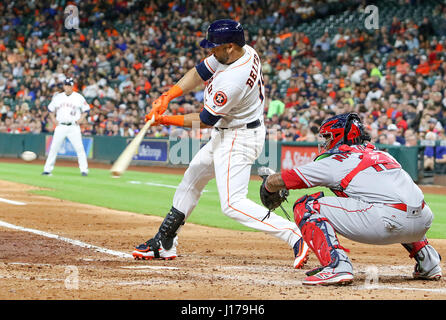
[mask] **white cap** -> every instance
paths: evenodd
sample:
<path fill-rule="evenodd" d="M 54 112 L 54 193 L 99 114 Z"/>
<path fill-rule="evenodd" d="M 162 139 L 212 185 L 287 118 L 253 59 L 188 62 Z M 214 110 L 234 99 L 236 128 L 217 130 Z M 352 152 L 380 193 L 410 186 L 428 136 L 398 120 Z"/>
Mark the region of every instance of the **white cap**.
<path fill-rule="evenodd" d="M 390 124 L 387 128 L 388 131 L 397 131 L 398 128 L 397 127 L 395 124 Z"/>

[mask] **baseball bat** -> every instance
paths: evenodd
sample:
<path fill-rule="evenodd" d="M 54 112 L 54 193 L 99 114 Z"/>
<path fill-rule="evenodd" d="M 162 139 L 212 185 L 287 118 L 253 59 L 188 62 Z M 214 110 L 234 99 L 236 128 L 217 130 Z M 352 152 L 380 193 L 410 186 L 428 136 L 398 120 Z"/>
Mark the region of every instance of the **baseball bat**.
<path fill-rule="evenodd" d="M 110 170 L 112 175 L 112 177 L 119 178 L 127 169 L 132 160 L 133 156 L 137 153 L 139 146 L 148 130 L 151 126 L 155 120 L 155 115 L 148 121 L 147 121 L 141 130 L 123 151 L 115 162 Z"/>

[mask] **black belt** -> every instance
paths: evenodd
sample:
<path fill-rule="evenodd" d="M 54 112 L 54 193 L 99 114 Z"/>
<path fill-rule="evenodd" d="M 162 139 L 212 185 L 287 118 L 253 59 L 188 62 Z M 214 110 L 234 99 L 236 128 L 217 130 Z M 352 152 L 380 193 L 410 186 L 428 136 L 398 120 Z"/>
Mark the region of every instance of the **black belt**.
<path fill-rule="evenodd" d="M 259 127 L 261 125 L 261 121 L 258 119 L 254 121 L 247 124 L 246 123 L 246 128 L 249 129 L 253 129 Z M 228 128 L 216 127 L 217 130 L 235 129 L 238 127 L 236 127 L 232 128 Z M 240 128 L 244 127 L 242 126 L 243 127 L 239 127 Z"/>
<path fill-rule="evenodd" d="M 70 126 L 75 124 L 70 122 L 68 123 L 61 123 L 59 124 L 63 125 Z"/>

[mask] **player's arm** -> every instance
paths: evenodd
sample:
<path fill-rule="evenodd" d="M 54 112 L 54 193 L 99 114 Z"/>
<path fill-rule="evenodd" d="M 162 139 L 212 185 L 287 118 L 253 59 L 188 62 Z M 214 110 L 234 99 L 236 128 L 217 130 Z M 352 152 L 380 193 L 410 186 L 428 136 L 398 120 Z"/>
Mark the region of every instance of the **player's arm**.
<path fill-rule="evenodd" d="M 167 110 L 168 105 L 170 101 L 191 91 L 202 83 L 207 80 L 212 76 L 211 72 L 200 64 L 200 65 L 191 69 L 173 86 L 166 92 L 165 92 L 158 98 L 152 103 L 152 109 L 150 113 L 148 118 L 151 118 L 155 113 L 161 115 Z"/>
<path fill-rule="evenodd" d="M 146 118 L 147 119 L 151 119 L 154 114 L 162 115 L 167 109 L 168 105 L 170 101 L 191 91 L 205 81 L 209 80 L 212 76 L 216 67 L 217 60 L 211 56 L 202 61 L 202 62 L 193 68 L 190 69 L 179 81 L 166 92 L 165 92 L 158 98 L 152 103 L 152 109 Z"/>
<path fill-rule="evenodd" d="M 162 116 L 155 115 L 155 122 L 151 125 L 160 125 L 158 124 L 167 125 L 172 125 L 182 127 L 191 128 L 199 125 L 200 128 L 211 128 L 221 117 L 215 117 L 210 114 L 205 108 L 201 113 L 192 113 L 184 115 L 180 115 L 166 116 L 160 115 Z"/>
<path fill-rule="evenodd" d="M 78 125 L 84 122 L 89 113 L 88 111 L 86 112 L 82 112 L 81 117 L 76 121 L 76 125 L 77 123 Z"/>
<path fill-rule="evenodd" d="M 270 193 L 275 192 L 286 188 L 285 182 L 283 180 L 280 172 L 278 173 L 276 173 L 269 176 L 268 177 L 265 183 L 265 187 Z"/>
<path fill-rule="evenodd" d="M 49 105 L 48 106 L 49 115 L 50 119 L 54 125 L 55 128 L 58 124 L 58 122 L 56 118 L 56 103 L 55 98 L 57 94 L 52 98 L 52 99 Z"/>
<path fill-rule="evenodd" d="M 331 160 L 327 158 L 326 160 L 322 160 L 310 162 L 302 166 L 288 170 L 282 170 L 281 172 L 270 175 L 266 180 L 265 187 L 269 192 L 275 192 L 284 188 L 290 190 L 311 188 L 317 186 L 333 186 L 337 184 L 335 174 L 336 163 Z"/>
<path fill-rule="evenodd" d="M 84 97 L 82 96 L 80 96 L 80 106 L 79 106 L 81 114 L 80 118 L 76 121 L 77 126 L 78 125 L 84 122 L 87 117 L 88 116 L 90 111 L 90 107 L 88 103 Z"/>
<path fill-rule="evenodd" d="M 55 113 L 56 112 L 51 112 L 50 110 L 49 115 L 50 119 L 54 125 L 55 128 L 58 124 L 59 124 L 56 118 Z"/>
<path fill-rule="evenodd" d="M 177 82 L 176 86 L 178 86 L 181 90 L 183 95 L 191 91 L 204 82 L 202 78 L 198 72 L 196 67 L 195 67 L 191 69 Z"/>

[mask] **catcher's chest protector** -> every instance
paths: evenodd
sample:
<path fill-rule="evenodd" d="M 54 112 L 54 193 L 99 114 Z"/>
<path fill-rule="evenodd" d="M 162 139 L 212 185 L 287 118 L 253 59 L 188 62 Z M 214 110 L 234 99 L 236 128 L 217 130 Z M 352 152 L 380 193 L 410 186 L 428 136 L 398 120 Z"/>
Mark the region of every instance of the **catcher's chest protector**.
<path fill-rule="evenodd" d="M 386 169 L 401 168 L 400 164 L 383 152 L 376 150 L 375 146 L 371 144 L 367 144 L 365 147 L 361 146 L 352 146 L 344 145 L 338 148 L 343 152 L 357 153 L 361 153 L 361 162 L 348 174 L 341 180 L 341 187 L 345 190 L 351 181 L 359 172 L 364 170 L 370 167 L 374 167 L 378 171 L 384 170 L 381 165 Z"/>

